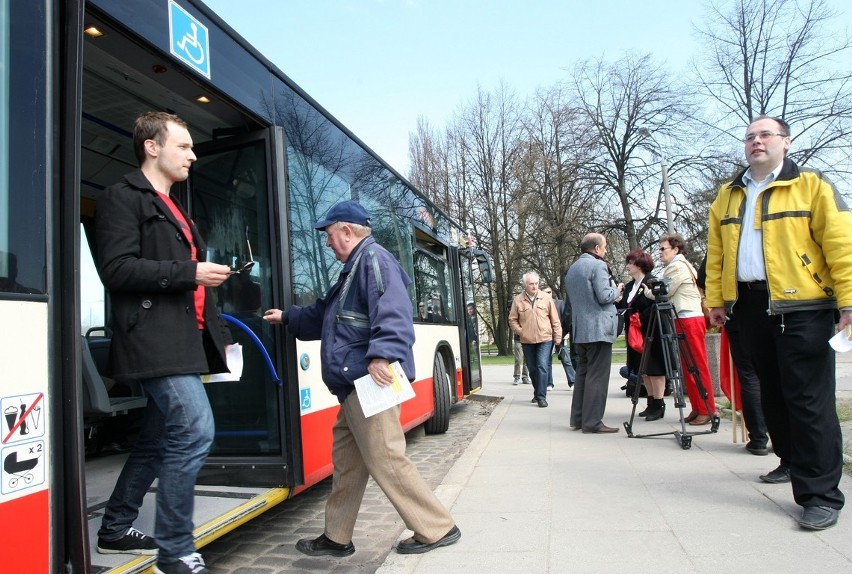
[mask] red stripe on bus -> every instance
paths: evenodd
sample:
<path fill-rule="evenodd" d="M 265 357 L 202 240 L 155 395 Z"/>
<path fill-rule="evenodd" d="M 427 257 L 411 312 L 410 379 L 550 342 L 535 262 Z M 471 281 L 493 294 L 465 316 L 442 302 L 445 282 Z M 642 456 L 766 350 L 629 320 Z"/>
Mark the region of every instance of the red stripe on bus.
<path fill-rule="evenodd" d="M 49 519 L 49 489 L 44 490 L 0 504 L 0 545 L 4 550 L 2 554 L 2 571 L 10 573 L 49 574 Z"/>

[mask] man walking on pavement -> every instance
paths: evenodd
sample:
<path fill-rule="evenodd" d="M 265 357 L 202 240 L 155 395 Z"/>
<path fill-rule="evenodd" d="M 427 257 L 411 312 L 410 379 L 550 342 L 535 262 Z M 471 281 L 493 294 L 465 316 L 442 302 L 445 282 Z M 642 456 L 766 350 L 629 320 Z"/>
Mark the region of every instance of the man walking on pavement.
<path fill-rule="evenodd" d="M 547 407 L 546 395 L 549 378 L 549 367 L 552 363 L 552 348 L 561 342 L 561 327 L 555 305 L 550 295 L 539 290 L 539 275 L 534 272 L 526 272 L 522 279 L 524 290 L 514 298 L 509 317 L 509 324 L 514 334 L 520 337 L 523 348 L 524 356 L 533 384 L 534 395 L 531 401 L 541 408 Z"/>
<path fill-rule="evenodd" d="M 337 282 L 324 297 L 306 307 L 293 306 L 285 313 L 277 309 L 266 310 L 263 318 L 273 324 L 284 323 L 293 335 L 302 340 L 321 340 L 322 378 L 341 405 L 333 429 L 332 463 L 333 467 L 332 491 L 327 501 L 324 532 L 317 538 L 299 540 L 295 548 L 307 555 L 345 557 L 355 552 L 352 536 L 368 480 L 372 476 L 414 535 L 397 545 L 400 554 L 419 554 L 457 542 L 462 535 L 451 517 L 405 454 L 406 442 L 399 418 L 400 405 L 365 418 L 353 381 L 369 374 L 379 386 L 388 386 L 395 382 L 389 364 L 399 361 L 407 377 L 414 381 L 412 302 L 407 291 L 411 281 L 396 259 L 372 237 L 370 217 L 362 205 L 353 199 L 336 204 L 313 228 L 327 233 L 327 245 L 344 265 Z"/>
<path fill-rule="evenodd" d="M 744 140 L 748 168 L 720 188 L 709 214 L 706 299 L 712 324 L 723 326 L 729 314 L 738 317 L 742 345 L 749 353 L 760 381 L 762 405 L 771 441 L 781 465 L 759 478 L 768 483 L 792 482 L 794 501 L 804 509 L 798 523 L 804 529 L 823 530 L 836 524 L 845 499 L 838 486 L 842 475 L 842 435 L 836 411 L 835 356 L 827 341 L 833 335 L 836 313 L 840 310 L 839 329 L 852 325 L 852 214 L 831 182 L 817 170 L 802 168 L 785 156 L 791 145 L 791 127 L 782 119 L 760 116 L 748 126 Z"/>
<path fill-rule="evenodd" d="M 612 345 L 617 335 L 618 318 L 614 303 L 620 300 L 624 285 L 615 283 L 603 258 L 607 250 L 607 239 L 599 233 L 589 233 L 582 240 L 580 246 L 582 254 L 571 266 L 566 273 L 564 281 L 572 310 L 572 331 L 573 343 L 577 348 L 578 361 L 570 419 L 570 426 L 585 433 L 617 433 L 619 428 L 606 426 L 602 420 L 605 411 L 612 356 Z"/>

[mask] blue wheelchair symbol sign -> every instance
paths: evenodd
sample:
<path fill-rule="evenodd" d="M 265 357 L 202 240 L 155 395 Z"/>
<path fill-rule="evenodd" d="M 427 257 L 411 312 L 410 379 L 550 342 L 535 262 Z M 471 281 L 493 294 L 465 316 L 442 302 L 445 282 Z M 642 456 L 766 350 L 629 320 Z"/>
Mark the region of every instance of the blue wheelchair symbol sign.
<path fill-rule="evenodd" d="M 300 410 L 307 410 L 311 408 L 311 393 L 309 388 L 300 390 L 300 398 L 301 406 Z"/>
<path fill-rule="evenodd" d="M 170 53 L 207 78 L 211 78 L 209 43 L 209 36 L 207 27 L 191 15 L 174 1 L 170 0 L 169 5 Z"/>

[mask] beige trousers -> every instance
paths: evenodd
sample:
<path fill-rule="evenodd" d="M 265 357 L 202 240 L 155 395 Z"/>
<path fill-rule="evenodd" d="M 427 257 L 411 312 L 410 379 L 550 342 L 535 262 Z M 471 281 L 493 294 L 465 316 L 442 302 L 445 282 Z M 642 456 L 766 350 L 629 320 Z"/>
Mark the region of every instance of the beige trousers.
<path fill-rule="evenodd" d="M 334 468 L 331 493 L 326 504 L 325 535 L 333 541 L 344 544 L 350 543 L 359 510 L 369 477 L 373 478 L 391 502 L 416 540 L 425 543 L 434 543 L 454 527 L 454 520 L 423 479 L 412 462 L 405 455 L 406 442 L 399 420 L 399 405 L 365 419 L 356 393 L 352 392 L 342 405 L 333 428 L 333 442 L 332 459 Z"/>

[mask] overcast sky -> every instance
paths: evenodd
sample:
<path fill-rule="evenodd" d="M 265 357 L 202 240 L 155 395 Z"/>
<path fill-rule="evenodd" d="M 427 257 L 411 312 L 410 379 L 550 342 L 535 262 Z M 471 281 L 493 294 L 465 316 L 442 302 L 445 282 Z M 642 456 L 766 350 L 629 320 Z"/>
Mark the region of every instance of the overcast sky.
<path fill-rule="evenodd" d="M 691 58 L 700 51 L 693 28 L 707 17 L 704 1 L 660 0 L 202 0 L 217 14 L 398 171 L 407 175 L 409 133 L 416 131 L 417 117 L 424 116 L 433 127 L 442 129 L 457 109 L 475 96 L 478 87 L 492 92 L 502 81 L 523 98 L 566 77 L 568 69 L 581 60 L 603 57 L 614 61 L 630 50 L 638 54 L 652 53 L 657 63 L 668 66 L 675 72 L 685 70 Z M 837 24 L 852 29 L 852 18 L 845 2 L 830 0 L 835 9 L 844 12 Z"/>

